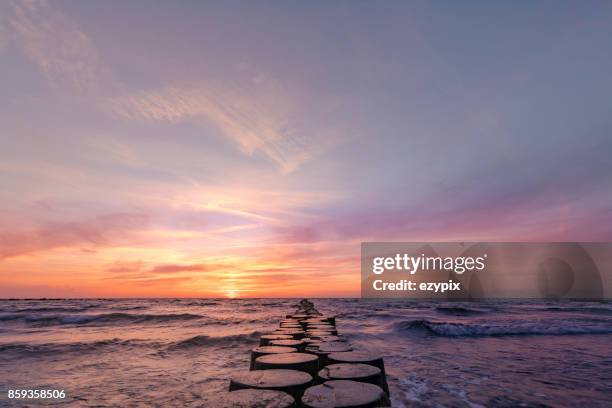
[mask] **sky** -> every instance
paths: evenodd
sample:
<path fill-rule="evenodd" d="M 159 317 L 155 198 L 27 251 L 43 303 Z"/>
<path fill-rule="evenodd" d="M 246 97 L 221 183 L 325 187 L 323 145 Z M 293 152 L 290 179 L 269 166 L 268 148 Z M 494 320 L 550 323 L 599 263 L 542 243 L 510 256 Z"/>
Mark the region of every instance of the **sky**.
<path fill-rule="evenodd" d="M 0 2 L 0 297 L 315 296 L 359 296 L 360 242 L 373 241 L 612 241 L 612 4 L 607 1 L 430 2 L 158 1 L 8 1 Z"/>

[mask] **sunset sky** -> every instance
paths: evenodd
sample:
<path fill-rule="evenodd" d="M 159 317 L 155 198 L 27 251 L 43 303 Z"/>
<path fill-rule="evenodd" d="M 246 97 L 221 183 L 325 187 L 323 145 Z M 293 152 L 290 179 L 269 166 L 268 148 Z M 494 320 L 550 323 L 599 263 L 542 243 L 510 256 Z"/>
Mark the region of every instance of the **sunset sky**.
<path fill-rule="evenodd" d="M 359 296 L 359 251 L 361 241 L 567 241 L 612 241 L 612 2 L 571 1 L 497 2 L 387 2 L 79 1 L 0 1 L 0 297 L 221 296 Z"/>

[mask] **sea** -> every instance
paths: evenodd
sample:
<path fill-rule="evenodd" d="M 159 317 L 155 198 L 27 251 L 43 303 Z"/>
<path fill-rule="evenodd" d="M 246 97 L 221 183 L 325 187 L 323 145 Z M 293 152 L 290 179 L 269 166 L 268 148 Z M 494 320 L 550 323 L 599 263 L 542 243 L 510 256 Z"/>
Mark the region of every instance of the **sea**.
<path fill-rule="evenodd" d="M 231 375 L 249 369 L 249 349 L 258 345 L 259 336 L 276 328 L 280 319 L 295 309 L 297 299 L 56 299 L 52 300 L 0 300 L 0 406 L 123 407 L 206 407 L 206 397 L 227 390 Z M 469 302 L 402 300 L 311 299 L 321 313 L 336 316 L 337 329 L 355 348 L 380 353 L 384 359 L 393 407 L 578 407 L 583 408 L 612 407 L 612 302 L 504 300 Z M 49 400 L 12 400 L 7 398 L 10 389 L 65 390 L 65 398 Z"/>

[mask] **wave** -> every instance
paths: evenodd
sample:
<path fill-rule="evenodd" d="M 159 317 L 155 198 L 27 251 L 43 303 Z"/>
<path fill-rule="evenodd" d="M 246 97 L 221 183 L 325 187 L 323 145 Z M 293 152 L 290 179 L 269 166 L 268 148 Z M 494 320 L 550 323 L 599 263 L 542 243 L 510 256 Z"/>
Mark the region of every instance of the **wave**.
<path fill-rule="evenodd" d="M 155 347 L 166 346 L 170 350 L 182 350 L 200 347 L 214 346 L 229 347 L 252 344 L 258 342 L 261 332 L 255 331 L 250 333 L 222 336 L 214 336 L 198 335 L 169 345 L 153 341 L 141 340 L 137 339 L 133 340 L 124 340 L 116 338 L 89 342 L 53 343 L 16 343 L 0 344 L 0 354 L 5 353 L 13 353 L 18 357 L 31 354 L 42 355 L 56 355 L 62 353 L 77 353 L 98 352 L 104 349 L 117 349 L 133 347 Z"/>
<path fill-rule="evenodd" d="M 600 307 L 548 307 L 543 310 L 555 312 L 573 312 L 595 314 L 612 315 L 612 309 Z"/>
<path fill-rule="evenodd" d="M 76 313 L 85 311 L 91 308 L 97 306 L 91 305 L 87 306 L 79 307 L 45 307 L 25 308 L 12 311 L 15 313 L 43 313 L 47 312 L 64 313 Z"/>
<path fill-rule="evenodd" d="M 453 306 L 439 306 L 434 309 L 438 312 L 445 314 L 457 316 L 470 316 L 474 315 L 483 314 L 487 311 L 475 309 L 463 307 Z"/>
<path fill-rule="evenodd" d="M 528 324 L 528 323 L 501 325 L 475 324 L 454 323 L 446 322 L 435 322 L 424 319 L 420 320 L 404 321 L 393 324 L 393 330 L 397 332 L 420 332 L 442 337 L 482 337 L 505 336 L 548 335 L 571 335 L 594 334 L 612 334 L 612 327 L 608 326 L 586 326 L 582 327 L 574 326 L 555 326 L 542 322 L 539 324 Z"/>
<path fill-rule="evenodd" d="M 49 325 L 80 324 L 89 324 L 94 323 L 98 324 L 127 323 L 157 323 L 198 319 L 204 316 L 185 313 L 181 314 L 140 314 L 118 313 L 105 313 L 107 314 L 87 315 L 45 315 L 27 314 L 23 315 L 17 314 L 12 314 L 0 316 L 0 321 L 13 321 L 17 320 L 44 326 Z"/>
<path fill-rule="evenodd" d="M 212 306 L 219 305 L 220 303 L 216 301 L 196 301 L 194 302 L 186 303 L 185 306 Z"/>
<path fill-rule="evenodd" d="M 371 318 L 380 319 L 395 319 L 402 316 L 401 314 L 393 313 L 385 313 L 387 312 L 382 313 L 378 312 L 380 313 L 365 313 L 355 316 L 351 317 L 356 320 L 366 320 Z"/>
<path fill-rule="evenodd" d="M 241 334 L 221 336 L 216 336 L 198 335 L 185 340 L 180 341 L 170 346 L 169 349 L 187 349 L 195 347 L 213 346 L 217 345 L 234 347 L 237 343 L 242 344 L 254 343 L 257 342 L 262 333 L 258 331 L 245 334 Z"/>
<path fill-rule="evenodd" d="M 42 343 L 38 344 L 24 343 L 12 343 L 0 345 L 0 353 L 5 353 L 10 352 L 17 353 L 20 357 L 24 354 L 44 354 L 55 355 L 59 353 L 64 353 L 75 352 L 80 353 L 96 351 L 105 348 L 113 347 L 142 346 L 149 346 L 157 344 L 139 340 L 122 340 L 114 337 L 114 339 L 102 340 L 90 342 L 58 343 Z"/>
<path fill-rule="evenodd" d="M 286 304 L 282 301 L 277 301 L 279 302 L 265 302 L 261 303 L 261 306 L 283 306 Z"/>
<path fill-rule="evenodd" d="M 109 309 L 114 310 L 142 310 L 150 308 L 147 306 L 115 306 L 117 307 L 112 307 Z"/>

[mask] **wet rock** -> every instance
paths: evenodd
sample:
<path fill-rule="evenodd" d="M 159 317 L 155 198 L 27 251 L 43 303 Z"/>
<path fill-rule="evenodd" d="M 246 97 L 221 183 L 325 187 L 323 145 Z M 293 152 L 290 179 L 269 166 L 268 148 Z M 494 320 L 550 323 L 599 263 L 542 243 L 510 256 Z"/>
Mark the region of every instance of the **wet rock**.
<path fill-rule="evenodd" d="M 270 342 L 270 345 L 275 346 L 280 346 L 296 348 L 298 351 L 302 352 L 305 350 L 306 346 L 307 343 L 301 340 L 297 340 L 291 339 L 293 340 L 274 340 Z"/>
<path fill-rule="evenodd" d="M 267 355 L 259 357 L 255 360 L 255 370 L 272 369 L 292 369 L 306 372 L 312 375 L 313 377 L 317 375 L 318 367 L 318 357 L 315 355 L 304 353 L 285 353 L 283 354 Z"/>
<path fill-rule="evenodd" d="M 232 377 L 230 384 L 230 391 L 249 388 L 277 390 L 286 392 L 294 397 L 298 402 L 304 392 L 313 382 L 313 378 L 310 374 L 301 371 L 284 369 L 271 369 L 269 370 L 258 370 L 240 373 Z"/>
<path fill-rule="evenodd" d="M 381 388 L 372 384 L 348 380 L 331 380 L 319 385 L 308 388 L 304 393 L 301 401 L 304 408 L 371 408 L 389 405 L 388 398 Z"/>
<path fill-rule="evenodd" d="M 315 339 L 320 339 L 323 337 L 329 336 L 333 336 L 334 335 L 332 332 L 326 331 L 309 331 L 307 332 L 306 333 L 307 337 Z"/>
<path fill-rule="evenodd" d="M 332 380 L 350 380 L 369 383 L 383 387 L 385 382 L 382 376 L 382 371 L 377 367 L 370 365 L 358 363 L 343 363 L 339 364 L 332 364 L 328 365 L 319 371 L 318 376 L 321 382 Z"/>
<path fill-rule="evenodd" d="M 345 352 L 352 351 L 351 345 L 345 342 L 324 342 L 320 344 L 313 350 L 308 351 L 316 354 L 319 358 L 319 362 L 320 368 L 328 364 L 328 355 L 332 353 L 341 352 Z"/>
<path fill-rule="evenodd" d="M 325 363 L 325 365 L 341 363 L 360 363 L 372 365 L 380 369 L 384 380 L 383 389 L 388 396 L 389 392 L 388 385 L 386 380 L 386 376 L 383 359 L 380 355 L 365 351 L 349 351 L 347 352 L 336 352 L 328 354 Z"/>
<path fill-rule="evenodd" d="M 265 346 L 269 345 L 269 342 L 273 340 L 292 339 L 294 338 L 290 335 L 274 334 L 269 334 L 265 335 L 260 336 L 260 346 Z"/>
<path fill-rule="evenodd" d="M 289 353 L 298 351 L 297 348 L 282 346 L 270 345 L 268 346 L 260 346 L 252 349 L 251 352 L 250 369 L 253 371 L 256 358 L 264 355 L 275 354 Z"/>
<path fill-rule="evenodd" d="M 276 334 L 289 335 L 293 338 L 296 339 L 301 339 L 305 337 L 306 337 L 306 333 L 300 329 L 284 329 L 280 328 L 282 329 L 277 329 L 273 332 Z"/>

